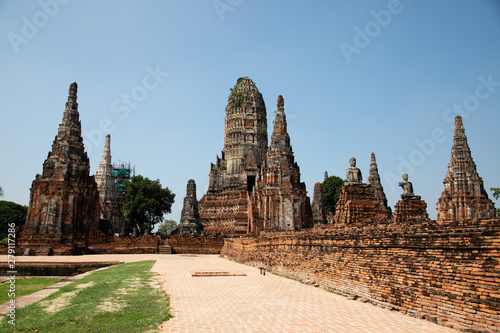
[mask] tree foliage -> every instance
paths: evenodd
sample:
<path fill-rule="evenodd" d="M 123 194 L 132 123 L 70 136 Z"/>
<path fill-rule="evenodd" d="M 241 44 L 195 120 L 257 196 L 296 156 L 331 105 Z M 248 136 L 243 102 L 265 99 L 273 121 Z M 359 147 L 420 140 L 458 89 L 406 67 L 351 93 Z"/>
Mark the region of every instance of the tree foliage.
<path fill-rule="evenodd" d="M 4 194 L 2 187 L 0 185 L 0 196 L 1 198 Z"/>
<path fill-rule="evenodd" d="M 124 185 L 126 190 L 125 204 L 123 210 L 129 227 L 137 227 L 140 234 L 150 233 L 154 226 L 163 220 L 163 215 L 171 212 L 171 207 L 174 202 L 175 194 L 170 191 L 167 187 L 163 189 L 158 179 L 154 181 L 140 175 L 132 177 L 130 181 L 126 181 Z"/>
<path fill-rule="evenodd" d="M 25 223 L 27 214 L 28 208 L 27 206 L 23 206 L 13 202 L 7 201 L 0 201 L 0 233 L 8 233 L 8 224 L 13 222 L 17 226 L 23 225 Z"/>
<path fill-rule="evenodd" d="M 341 190 L 344 183 L 343 179 L 337 176 L 330 176 L 324 180 L 322 185 L 323 193 L 323 202 L 325 214 L 327 215 L 330 213 L 335 214 L 335 208 L 336 204 L 339 199 Z"/>
<path fill-rule="evenodd" d="M 493 191 L 493 196 L 496 198 L 494 199 L 499 199 L 500 197 L 500 188 L 490 188 L 491 191 Z"/>
<path fill-rule="evenodd" d="M 170 220 L 164 220 L 159 226 L 158 231 L 157 233 L 161 235 L 170 235 L 178 226 L 177 222 L 169 219 Z"/>

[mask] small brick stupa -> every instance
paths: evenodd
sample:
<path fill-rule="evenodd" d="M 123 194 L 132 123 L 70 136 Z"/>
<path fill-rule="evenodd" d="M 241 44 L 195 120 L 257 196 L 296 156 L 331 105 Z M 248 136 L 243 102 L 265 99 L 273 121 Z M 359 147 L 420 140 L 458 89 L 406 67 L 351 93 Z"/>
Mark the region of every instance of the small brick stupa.
<path fill-rule="evenodd" d="M 172 232 L 173 235 L 177 234 L 184 235 L 201 235 L 203 231 L 203 226 L 200 220 L 196 190 L 196 184 L 194 180 L 190 179 L 187 184 L 186 195 L 184 199 L 180 222 L 178 228 Z"/>
<path fill-rule="evenodd" d="M 314 186 L 313 195 L 312 209 L 313 215 L 313 219 L 314 225 L 318 226 L 321 225 L 326 224 L 326 219 L 323 202 L 323 192 L 322 185 L 320 182 L 316 182 Z"/>
<path fill-rule="evenodd" d="M 346 171 L 346 181 L 341 191 L 339 199 L 336 205 L 334 224 L 341 224 L 361 226 L 368 225 L 374 225 L 387 222 L 389 218 L 389 212 L 376 195 L 374 188 L 371 184 L 362 183 L 362 175 L 360 169 L 356 167 L 356 160 L 353 156 L 350 160 L 350 166 Z"/>
<path fill-rule="evenodd" d="M 371 185 L 375 194 L 375 195 L 379 202 L 383 210 L 385 210 L 390 217 L 391 213 L 391 209 L 388 205 L 387 199 L 383 188 L 381 184 L 380 176 L 378 170 L 375 154 L 372 151 L 371 155 L 371 159 L 368 180 L 367 178 L 367 183 Z"/>

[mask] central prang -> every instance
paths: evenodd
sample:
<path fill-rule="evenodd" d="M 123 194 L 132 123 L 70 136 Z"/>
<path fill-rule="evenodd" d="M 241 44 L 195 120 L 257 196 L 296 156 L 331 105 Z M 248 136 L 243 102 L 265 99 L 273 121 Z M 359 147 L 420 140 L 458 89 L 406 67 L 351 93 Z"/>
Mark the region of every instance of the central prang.
<path fill-rule="evenodd" d="M 252 80 L 246 76 L 238 79 L 236 85 L 231 89 L 226 110 L 224 144 L 221 157 L 217 156 L 215 164 L 211 163 L 208 193 L 200 200 L 200 217 L 207 234 L 242 235 L 249 233 L 257 233 L 261 230 L 296 230 L 310 224 L 312 217 L 311 209 L 304 183 L 300 183 L 300 170 L 294 159 L 287 128 L 283 96 L 278 96 L 276 115 L 271 140 L 271 144 L 268 148 L 267 113 L 263 97 Z"/>

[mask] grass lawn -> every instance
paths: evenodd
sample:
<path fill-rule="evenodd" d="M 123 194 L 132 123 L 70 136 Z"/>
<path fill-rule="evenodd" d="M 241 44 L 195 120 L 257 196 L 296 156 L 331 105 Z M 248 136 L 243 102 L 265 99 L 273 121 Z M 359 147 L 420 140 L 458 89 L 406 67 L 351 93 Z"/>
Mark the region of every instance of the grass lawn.
<path fill-rule="evenodd" d="M 168 298 L 158 289 L 153 287 L 150 278 L 153 274 L 148 273 L 155 261 L 145 261 L 118 265 L 92 274 L 63 288 L 47 298 L 24 308 L 16 309 L 15 325 L 8 324 L 10 318 L 6 316 L 0 324 L 0 332 L 49 332 L 53 333 L 82 332 L 142 332 L 149 329 L 156 330 L 159 324 L 170 318 Z"/>
<path fill-rule="evenodd" d="M 15 283 L 15 296 L 16 298 L 33 293 L 60 281 L 60 278 L 23 278 L 21 279 L 17 279 Z M 6 281 L 0 285 L 0 304 L 4 303 L 12 299 L 8 296 L 10 287 L 10 281 Z"/>

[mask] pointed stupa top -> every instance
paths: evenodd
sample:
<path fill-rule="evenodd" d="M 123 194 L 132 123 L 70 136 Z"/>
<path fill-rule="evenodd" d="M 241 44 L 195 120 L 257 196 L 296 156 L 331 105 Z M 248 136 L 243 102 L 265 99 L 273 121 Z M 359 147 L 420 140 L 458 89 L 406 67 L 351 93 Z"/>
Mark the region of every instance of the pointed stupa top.
<path fill-rule="evenodd" d="M 328 173 L 329 172 L 325 171 L 324 176 L 324 180 L 328 179 L 329 177 Z"/>
<path fill-rule="evenodd" d="M 83 139 L 81 135 L 81 124 L 79 117 L 77 98 L 77 85 L 75 82 L 70 85 L 68 98 L 63 115 L 61 124 L 59 125 L 58 132 L 53 143 L 51 153 L 50 151 L 47 159 L 44 164 L 44 170 L 43 174 L 49 177 L 53 176 L 59 172 L 67 177 L 69 173 L 74 173 L 71 177 L 79 177 L 75 172 L 78 168 L 78 173 L 83 172 L 80 176 L 81 177 L 87 177 L 90 170 L 89 162 L 87 154 L 84 148 Z M 83 163 L 77 168 L 68 166 L 69 163 Z M 62 164 L 59 162 L 66 161 Z"/>
<path fill-rule="evenodd" d="M 375 187 L 376 184 L 380 184 L 380 177 L 378 171 L 378 167 L 376 161 L 375 155 L 372 151 L 371 155 L 371 159 L 369 173 L 368 180 L 367 178 L 368 183 Z"/>
<path fill-rule="evenodd" d="M 61 125 L 59 129 L 66 129 L 64 128 L 60 128 L 64 125 L 71 128 L 81 130 L 81 125 L 79 119 L 78 107 L 77 98 L 77 91 L 78 87 L 75 81 L 70 86 L 69 90 L 68 99 L 63 115 L 63 119 Z"/>
<path fill-rule="evenodd" d="M 446 178 L 455 179 L 460 179 L 469 178 L 476 181 L 482 181 L 477 172 L 476 166 L 471 156 L 471 152 L 468 144 L 462 119 L 460 116 L 455 116 L 455 122 L 453 144 L 451 151 L 451 159 L 449 164 Z"/>
<path fill-rule="evenodd" d="M 111 166 L 111 159 L 110 140 L 110 134 L 107 134 L 105 138 L 105 143 L 102 156 L 101 163 L 107 165 Z"/>
<path fill-rule="evenodd" d="M 290 140 L 289 135 L 287 131 L 287 124 L 286 117 L 284 109 L 284 98 L 280 95 L 277 100 L 277 109 L 274 121 L 274 125 L 273 132 L 271 138 L 270 151 L 291 151 Z"/>
<path fill-rule="evenodd" d="M 388 209 L 387 203 L 387 199 L 385 194 L 381 183 L 375 155 L 372 151 L 371 156 L 371 160 L 370 164 L 369 175 L 367 181 L 371 186 L 373 186 L 375 194 L 377 198 L 380 202 L 384 208 Z"/>
<path fill-rule="evenodd" d="M 95 177 L 99 192 L 102 199 L 104 201 L 114 200 L 116 196 L 114 191 L 115 187 L 115 180 L 113 176 L 113 169 L 111 157 L 110 144 L 110 135 L 108 134 L 105 139 L 105 142 L 102 157 L 99 166 L 98 170 Z"/>

